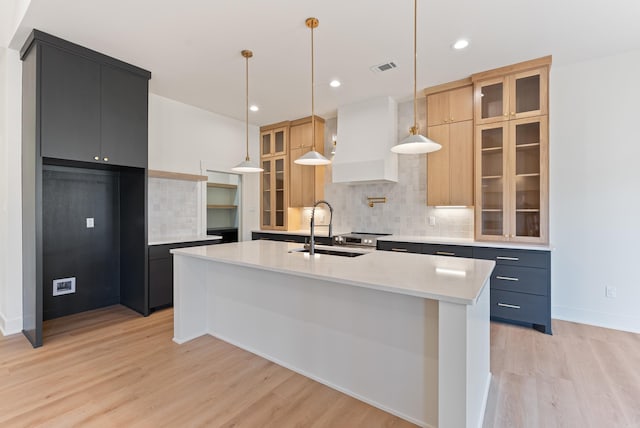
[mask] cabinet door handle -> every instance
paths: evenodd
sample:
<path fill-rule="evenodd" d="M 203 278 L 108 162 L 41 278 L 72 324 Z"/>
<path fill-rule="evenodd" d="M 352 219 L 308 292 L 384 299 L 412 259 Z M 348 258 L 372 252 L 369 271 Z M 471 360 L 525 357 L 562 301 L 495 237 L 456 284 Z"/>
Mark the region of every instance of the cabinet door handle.
<path fill-rule="evenodd" d="M 401 248 L 391 248 L 391 251 L 402 252 L 407 252 L 408 250 L 409 249 Z"/>
<path fill-rule="evenodd" d="M 294 240 L 285 240 L 285 242 L 293 243 L 297 242 Z"/>
<path fill-rule="evenodd" d="M 517 257 L 500 256 L 496 256 L 496 259 L 499 260 L 519 261 L 519 258 Z"/>
<path fill-rule="evenodd" d="M 496 279 L 504 280 L 509 281 L 519 281 L 519 278 L 511 277 L 500 276 L 496 276 Z"/>
<path fill-rule="evenodd" d="M 455 253 L 453 252 L 437 251 L 436 250 L 436 255 L 455 256 Z"/>
<path fill-rule="evenodd" d="M 501 303 L 497 303 L 498 306 L 503 307 L 515 309 L 519 309 L 522 308 L 518 305 L 507 304 Z"/>

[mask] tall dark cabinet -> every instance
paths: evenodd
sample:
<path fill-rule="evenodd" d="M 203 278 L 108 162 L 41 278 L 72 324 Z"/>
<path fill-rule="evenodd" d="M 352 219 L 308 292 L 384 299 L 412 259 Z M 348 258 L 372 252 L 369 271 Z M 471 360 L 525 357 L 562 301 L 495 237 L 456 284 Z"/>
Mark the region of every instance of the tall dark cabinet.
<path fill-rule="evenodd" d="M 23 71 L 22 203 L 23 216 L 23 332 L 35 347 L 43 345 L 42 324 L 44 320 L 117 303 L 123 304 L 144 315 L 149 314 L 147 266 L 147 211 L 148 83 L 150 72 L 34 29 L 22 49 Z"/>

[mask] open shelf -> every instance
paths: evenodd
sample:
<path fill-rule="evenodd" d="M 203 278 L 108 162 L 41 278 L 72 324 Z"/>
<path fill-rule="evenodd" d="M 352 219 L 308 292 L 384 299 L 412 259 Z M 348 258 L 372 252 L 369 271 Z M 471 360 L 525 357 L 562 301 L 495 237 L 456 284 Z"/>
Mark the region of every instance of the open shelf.
<path fill-rule="evenodd" d="M 228 205 L 212 204 L 208 204 L 207 207 L 209 209 L 236 209 L 237 207 L 237 205 Z"/>
<path fill-rule="evenodd" d="M 488 147 L 486 148 L 481 148 L 482 152 L 496 152 L 501 151 L 504 149 L 501 147 Z"/>
<path fill-rule="evenodd" d="M 233 184 L 217 183 L 207 183 L 207 187 L 209 188 L 213 188 L 232 189 L 237 189 L 237 185 Z"/>

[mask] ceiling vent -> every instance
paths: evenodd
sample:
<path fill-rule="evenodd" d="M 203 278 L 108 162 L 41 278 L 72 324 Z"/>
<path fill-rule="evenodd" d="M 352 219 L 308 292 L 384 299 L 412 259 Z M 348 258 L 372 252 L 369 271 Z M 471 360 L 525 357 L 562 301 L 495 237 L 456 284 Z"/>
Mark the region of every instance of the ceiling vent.
<path fill-rule="evenodd" d="M 389 61 L 389 62 L 377 65 L 370 67 L 370 70 L 377 73 L 391 70 L 397 68 L 397 64 L 393 61 Z"/>

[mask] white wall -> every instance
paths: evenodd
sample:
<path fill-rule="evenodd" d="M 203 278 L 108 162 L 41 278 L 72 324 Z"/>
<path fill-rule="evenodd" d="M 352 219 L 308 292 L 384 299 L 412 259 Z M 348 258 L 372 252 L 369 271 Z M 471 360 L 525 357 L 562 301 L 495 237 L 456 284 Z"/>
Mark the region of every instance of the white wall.
<path fill-rule="evenodd" d="M 552 317 L 625 330 L 640 332 L 640 278 L 637 273 L 640 256 L 640 135 L 638 131 L 640 116 L 640 50 L 565 66 L 552 66 L 550 104 L 550 236 L 555 249 L 552 254 Z M 617 287 L 617 298 L 605 298 L 605 286 Z"/>
<path fill-rule="evenodd" d="M 224 172 L 231 172 L 230 168 L 245 159 L 245 123 L 153 94 L 151 93 L 149 103 L 149 169 L 195 174 L 203 174 L 202 168 L 203 164 L 207 169 Z M 242 213 L 241 224 L 243 240 L 251 240 L 251 230 L 259 229 L 259 174 L 244 174 L 242 185 Z M 259 129 L 255 126 L 249 126 L 250 155 L 253 160 L 259 160 Z"/>
<path fill-rule="evenodd" d="M 16 333 L 22 329 L 22 306 L 21 209 L 21 102 L 21 65 L 18 52 L 0 47 L 0 331 L 4 334 Z"/>

